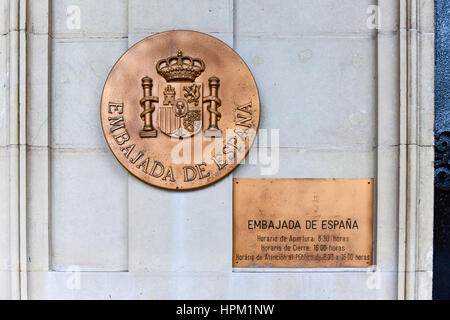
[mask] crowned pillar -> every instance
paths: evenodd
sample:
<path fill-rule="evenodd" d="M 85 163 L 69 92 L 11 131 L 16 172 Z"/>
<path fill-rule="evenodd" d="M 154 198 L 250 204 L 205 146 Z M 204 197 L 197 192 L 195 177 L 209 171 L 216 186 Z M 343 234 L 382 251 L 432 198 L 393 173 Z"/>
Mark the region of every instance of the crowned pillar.
<path fill-rule="evenodd" d="M 221 106 L 221 101 L 218 96 L 218 90 L 220 85 L 220 81 L 218 77 L 213 76 L 209 78 L 210 96 L 205 97 L 203 100 L 204 102 L 209 103 L 207 109 L 209 111 L 210 115 L 209 121 L 209 125 L 208 129 L 204 133 L 205 137 L 222 137 L 222 130 L 219 130 L 218 123 L 221 118 L 221 114 L 216 110 Z"/>
<path fill-rule="evenodd" d="M 158 97 L 152 96 L 152 86 L 153 86 L 151 77 L 146 76 L 142 78 L 143 97 L 140 101 L 140 106 L 144 109 L 140 116 L 144 123 L 143 129 L 140 132 L 140 138 L 153 138 L 157 137 L 157 130 L 153 127 L 152 120 L 152 114 L 156 107 L 152 104 L 155 102 L 157 103 L 159 101 Z"/>

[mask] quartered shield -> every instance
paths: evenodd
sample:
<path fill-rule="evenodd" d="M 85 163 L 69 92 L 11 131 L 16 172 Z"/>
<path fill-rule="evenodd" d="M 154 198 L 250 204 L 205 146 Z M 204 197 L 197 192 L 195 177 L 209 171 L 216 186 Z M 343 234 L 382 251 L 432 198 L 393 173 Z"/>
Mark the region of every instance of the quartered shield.
<path fill-rule="evenodd" d="M 178 138 L 187 138 L 192 136 L 201 131 L 203 119 L 203 83 L 193 82 L 195 83 L 159 83 L 159 90 L 158 125 L 161 132 L 171 137 Z"/>

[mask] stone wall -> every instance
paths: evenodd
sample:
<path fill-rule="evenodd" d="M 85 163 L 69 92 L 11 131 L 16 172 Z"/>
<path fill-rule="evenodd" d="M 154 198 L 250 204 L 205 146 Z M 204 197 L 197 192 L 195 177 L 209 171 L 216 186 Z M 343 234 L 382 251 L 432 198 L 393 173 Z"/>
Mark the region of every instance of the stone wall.
<path fill-rule="evenodd" d="M 429 298 L 431 290 L 432 242 L 432 181 L 433 125 L 432 80 L 433 1 L 420 0 L 402 1 L 378 0 L 289 0 L 282 3 L 266 0 L 201 0 L 189 1 L 99 0 L 25 1 L 1 0 L 0 64 L 5 71 L 1 73 L 0 170 L 7 178 L 0 183 L 0 284 L 0 298 L 194 298 L 269 299 L 366 299 Z M 128 174 L 107 149 L 100 125 L 99 105 L 102 88 L 111 67 L 126 49 L 151 34 L 172 29 L 192 29 L 210 34 L 224 41 L 238 52 L 254 74 L 261 98 L 262 114 L 260 127 L 271 138 L 266 142 L 262 133 L 253 151 L 260 157 L 269 154 L 272 163 L 244 164 L 231 175 L 209 188 L 188 192 L 169 192 L 146 185 Z M 360 269 L 235 270 L 231 266 L 232 234 L 232 177 L 375 178 L 376 192 L 374 246 L 376 266 Z"/>

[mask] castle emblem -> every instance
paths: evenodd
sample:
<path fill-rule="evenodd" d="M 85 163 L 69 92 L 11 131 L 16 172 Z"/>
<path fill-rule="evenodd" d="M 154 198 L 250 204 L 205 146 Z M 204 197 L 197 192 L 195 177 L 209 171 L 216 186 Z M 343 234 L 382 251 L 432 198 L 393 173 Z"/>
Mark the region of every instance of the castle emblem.
<path fill-rule="evenodd" d="M 158 84 L 158 97 L 152 96 L 153 80 L 146 75 L 142 80 L 143 96 L 140 102 L 142 108 L 141 119 L 145 123 L 140 133 L 141 138 L 152 138 L 157 137 L 157 129 L 153 127 L 153 114 L 156 109 L 155 105 L 157 102 L 156 122 L 161 132 L 171 137 L 188 138 L 202 131 L 203 127 L 203 110 L 205 106 L 209 114 L 209 125 L 204 132 L 205 137 L 222 137 L 222 132 L 218 126 L 221 116 L 218 109 L 222 103 L 217 93 L 221 82 L 216 76 L 210 77 L 208 82 L 209 96 L 204 96 L 204 84 L 195 80 L 205 69 L 205 64 L 202 59 L 183 56 L 182 51 L 178 50 L 177 55 L 159 60 L 156 65 L 156 71 L 167 81 Z"/>

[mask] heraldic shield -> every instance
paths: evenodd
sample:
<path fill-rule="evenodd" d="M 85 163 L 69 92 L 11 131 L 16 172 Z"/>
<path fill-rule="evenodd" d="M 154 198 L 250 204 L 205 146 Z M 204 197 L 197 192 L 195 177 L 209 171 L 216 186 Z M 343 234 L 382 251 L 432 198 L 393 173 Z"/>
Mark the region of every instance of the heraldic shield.
<path fill-rule="evenodd" d="M 204 133 L 205 137 L 222 137 L 222 131 L 218 126 L 221 116 L 217 108 L 221 106 L 221 101 L 217 94 L 220 86 L 220 79 L 214 75 L 208 79 L 209 95 L 203 96 L 204 84 L 194 80 L 206 69 L 203 60 L 182 55 L 182 51 L 178 50 L 177 55 L 159 60 L 156 65 L 156 70 L 167 82 L 158 84 L 158 96 L 152 96 L 153 80 L 146 75 L 142 80 L 143 96 L 139 103 L 144 110 L 140 116 L 144 124 L 143 128 L 140 132 L 140 138 L 157 138 L 157 131 L 153 126 L 152 115 L 156 108 L 154 104 L 158 104 L 157 123 L 160 131 L 171 137 L 178 138 L 188 138 L 203 130 L 203 106 L 204 102 L 209 114 L 209 126 Z"/>
<path fill-rule="evenodd" d="M 181 137 L 185 138 L 190 137 L 202 130 L 203 116 L 203 83 L 173 83 L 159 83 L 159 97 L 158 124 L 160 131 L 171 137 Z"/>

